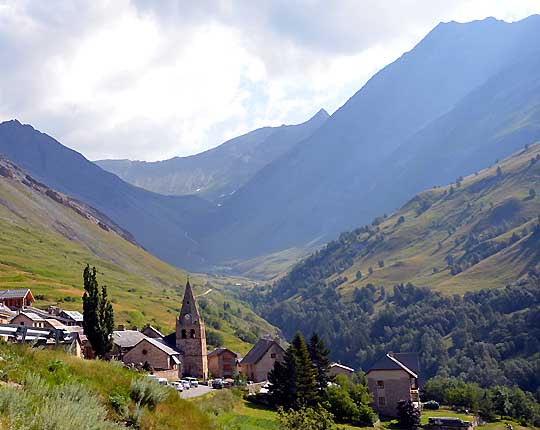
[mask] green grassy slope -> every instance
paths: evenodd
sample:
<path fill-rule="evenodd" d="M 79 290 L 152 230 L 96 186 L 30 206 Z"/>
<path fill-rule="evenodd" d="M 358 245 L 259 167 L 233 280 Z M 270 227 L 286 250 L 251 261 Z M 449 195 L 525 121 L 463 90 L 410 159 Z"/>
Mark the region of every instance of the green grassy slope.
<path fill-rule="evenodd" d="M 540 214 L 540 144 L 534 144 L 491 167 L 464 178 L 451 185 L 431 189 L 416 196 L 390 217 L 379 217 L 371 225 L 348 232 L 297 266 L 282 282 L 293 290 L 296 281 L 315 283 L 321 281 L 332 283 L 345 296 L 357 289 L 370 284 L 389 288 L 396 284 L 409 282 L 451 294 L 505 285 L 524 277 L 530 270 L 540 270 L 540 245 L 532 232 Z M 537 193 L 533 196 L 528 195 L 531 189 Z"/>
<path fill-rule="evenodd" d="M 144 377 L 117 364 L 94 360 L 82 360 L 58 351 L 42 350 L 1 342 L 0 347 L 0 428 L 18 429 L 41 428 L 116 429 L 125 428 L 125 417 L 122 411 L 113 405 L 124 404 L 132 414 L 136 403 L 130 399 L 130 388 L 132 380 Z M 217 429 L 213 419 L 190 402 L 181 399 L 175 391 L 167 390 L 165 399 L 154 409 L 144 408 L 140 421 L 140 429 Z"/>
<path fill-rule="evenodd" d="M 0 167 L 16 173 L 13 178 L 0 175 L 0 289 L 29 287 L 39 299 L 37 305 L 41 307 L 58 303 L 66 309 L 82 309 L 82 268 L 88 263 L 99 268 L 99 281 L 109 286 L 109 293 L 113 300 L 117 321 L 139 326 L 150 323 L 166 331 L 174 327 L 176 315 L 179 309 L 186 279 L 185 273 L 157 259 L 112 231 L 102 228 L 91 219 L 87 219 L 68 205 L 59 203 L 44 192 L 47 188 L 32 187 L 20 181 L 20 171 L 5 160 L 0 160 Z M 248 339 L 262 333 L 275 331 L 272 327 L 244 306 L 226 298 L 220 291 L 224 280 L 200 276 L 192 280 L 196 294 L 205 294 L 200 300 L 210 333 L 219 332 L 227 346 L 244 353 L 251 345 L 238 338 Z M 85 217 L 92 209 L 81 206 Z M 230 309 L 224 314 L 224 302 L 230 303 Z"/>

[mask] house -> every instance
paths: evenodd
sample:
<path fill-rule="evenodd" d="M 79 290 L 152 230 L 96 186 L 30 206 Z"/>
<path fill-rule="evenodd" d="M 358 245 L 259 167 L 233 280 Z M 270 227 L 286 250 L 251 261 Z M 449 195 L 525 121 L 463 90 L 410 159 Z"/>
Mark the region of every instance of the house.
<path fill-rule="evenodd" d="M 283 362 L 285 351 L 277 341 L 269 339 L 260 339 L 241 361 L 239 367 L 240 373 L 253 382 L 258 382 L 267 381 L 269 372 L 273 369 L 275 361 Z"/>
<path fill-rule="evenodd" d="M 0 302 L 11 309 L 16 309 L 14 310 L 22 309 L 27 306 L 31 306 L 31 305 L 35 300 L 30 290 L 31 289 L 16 289 L 14 290 L 0 290 Z"/>
<path fill-rule="evenodd" d="M 148 325 L 145 327 L 140 331 L 148 337 L 156 339 L 163 339 L 165 336 L 158 330 L 151 325 Z"/>
<path fill-rule="evenodd" d="M 417 353 L 394 353 L 390 352 L 380 359 L 368 370 L 366 374 L 368 381 L 368 388 L 373 397 L 372 408 L 382 416 L 397 417 L 397 406 L 399 401 L 404 400 L 412 400 L 417 407 L 420 407 L 419 390 L 419 361 Z"/>
<path fill-rule="evenodd" d="M 45 319 L 44 320 L 44 327 L 46 328 L 63 330 L 67 329 L 67 326 L 61 322 L 53 318 L 47 318 Z"/>
<path fill-rule="evenodd" d="M 222 378 L 229 378 L 233 376 L 236 372 L 238 356 L 237 354 L 230 350 L 225 348 L 216 348 L 208 354 L 208 367 L 210 372 L 213 377 Z"/>
<path fill-rule="evenodd" d="M 69 311 L 63 310 L 59 312 L 59 317 L 65 320 L 66 320 L 66 325 L 73 326 L 77 325 L 82 327 L 83 325 L 83 321 L 84 319 L 83 314 L 77 311 Z"/>
<path fill-rule="evenodd" d="M 140 332 L 136 330 L 125 330 L 123 326 L 119 326 L 119 330 L 113 331 L 113 348 L 110 354 L 111 357 L 119 360 L 123 361 L 124 355 L 132 349 L 142 340 L 147 338 L 147 336 Z"/>
<path fill-rule="evenodd" d="M 16 316 L 16 312 L 11 310 L 11 309 L 4 305 L 4 304 L 0 303 L 0 324 L 7 324 Z"/>
<path fill-rule="evenodd" d="M 180 368 L 180 356 L 179 352 L 169 347 L 159 340 L 145 336 L 132 348 L 123 356 L 123 363 L 128 364 L 139 365 L 144 366 L 146 363 L 155 370 L 159 371 L 166 370 L 177 370 L 177 375 Z"/>
<path fill-rule="evenodd" d="M 25 312 L 23 311 L 18 314 L 9 322 L 13 325 L 18 325 L 30 327 L 42 328 L 46 327 L 46 323 L 45 318 L 36 314 L 32 312 Z"/>
<path fill-rule="evenodd" d="M 353 368 L 337 363 L 332 363 L 329 368 L 328 372 L 328 376 L 332 378 L 338 375 L 344 375 L 351 379 L 354 374 L 355 370 Z"/>

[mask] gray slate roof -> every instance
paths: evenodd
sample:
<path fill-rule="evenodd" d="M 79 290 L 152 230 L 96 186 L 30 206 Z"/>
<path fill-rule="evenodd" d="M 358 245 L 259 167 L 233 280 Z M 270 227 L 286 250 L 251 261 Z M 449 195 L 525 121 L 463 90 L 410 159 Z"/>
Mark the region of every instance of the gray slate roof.
<path fill-rule="evenodd" d="M 61 315 L 65 315 L 65 317 L 73 320 L 77 322 L 82 322 L 83 320 L 83 314 L 77 311 L 69 311 L 63 310 L 61 313 Z"/>
<path fill-rule="evenodd" d="M 260 339 L 242 360 L 240 364 L 256 364 L 266 353 L 272 345 L 277 345 L 279 348 L 284 349 L 276 341 L 267 339 Z"/>
<path fill-rule="evenodd" d="M 142 340 L 138 343 L 145 341 L 149 342 L 149 343 L 158 348 L 167 354 L 170 355 L 174 356 L 175 355 L 179 355 L 179 352 L 173 349 L 166 345 L 162 342 L 160 340 L 148 337 L 145 337 L 145 339 L 140 339 Z"/>
<path fill-rule="evenodd" d="M 377 361 L 368 371 L 377 370 L 403 370 L 415 377 L 418 377 L 419 369 L 419 361 L 417 353 L 389 353 Z"/>
<path fill-rule="evenodd" d="M 138 331 L 134 330 L 122 330 L 118 331 L 113 331 L 113 340 L 114 344 L 122 348 L 131 348 L 138 344 L 142 340 L 148 338 L 144 334 Z"/>
<path fill-rule="evenodd" d="M 17 289 L 13 290 L 0 290 L 0 301 L 1 299 L 20 298 L 24 298 L 30 290 L 28 289 Z"/>

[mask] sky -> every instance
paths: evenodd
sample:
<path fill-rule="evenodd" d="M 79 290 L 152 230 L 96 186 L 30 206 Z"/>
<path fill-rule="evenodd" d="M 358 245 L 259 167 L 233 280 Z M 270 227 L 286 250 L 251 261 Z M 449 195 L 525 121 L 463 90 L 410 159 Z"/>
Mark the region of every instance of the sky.
<path fill-rule="evenodd" d="M 109 0 L 66 1 L 62 0 L 0 0 L 0 121 L 16 118 L 48 134 L 91 159 L 122 158 L 152 161 L 198 153 L 216 146 L 229 139 L 259 127 L 303 122 L 323 107 L 331 114 L 348 100 L 377 71 L 411 49 L 438 23 L 452 21 L 465 22 L 490 16 L 507 21 L 517 21 L 540 11 L 540 0 L 296 0 L 197 0 Z"/>

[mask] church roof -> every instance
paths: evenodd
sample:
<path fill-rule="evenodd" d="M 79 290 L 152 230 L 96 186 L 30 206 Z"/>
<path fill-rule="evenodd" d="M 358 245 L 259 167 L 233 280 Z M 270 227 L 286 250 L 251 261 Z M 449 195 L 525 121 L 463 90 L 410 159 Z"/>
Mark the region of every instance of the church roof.
<path fill-rule="evenodd" d="M 253 347 L 243 359 L 242 358 L 241 364 L 254 364 L 258 363 L 261 359 L 273 345 L 277 345 L 279 348 L 283 349 L 279 343 L 273 340 L 269 339 L 260 339 Z"/>
<path fill-rule="evenodd" d="M 164 344 L 164 343 L 157 339 L 146 337 L 145 338 L 140 340 L 139 343 L 145 341 L 151 344 L 159 349 L 168 355 L 175 356 L 175 355 L 179 355 L 179 352 L 172 348 Z"/>
<path fill-rule="evenodd" d="M 148 337 L 144 335 L 144 334 L 136 330 L 119 330 L 117 331 L 113 331 L 113 340 L 114 344 L 119 346 L 122 348 L 132 348 L 142 340 Z"/>
<path fill-rule="evenodd" d="M 418 379 L 419 367 L 418 353 L 388 353 L 374 364 L 368 371 L 369 372 L 375 370 L 403 370 Z"/>

